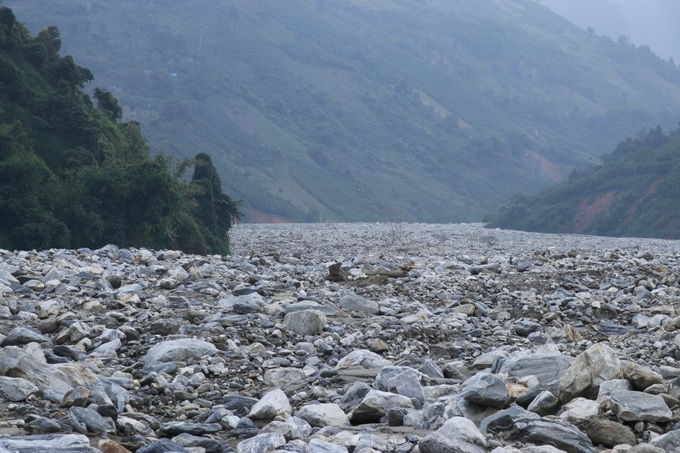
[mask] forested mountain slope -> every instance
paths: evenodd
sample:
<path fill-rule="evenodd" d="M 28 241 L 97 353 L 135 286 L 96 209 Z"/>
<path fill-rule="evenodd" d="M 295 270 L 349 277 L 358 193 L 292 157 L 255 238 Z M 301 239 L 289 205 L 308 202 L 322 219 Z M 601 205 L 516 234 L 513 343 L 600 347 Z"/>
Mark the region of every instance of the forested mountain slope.
<path fill-rule="evenodd" d="M 593 234 L 607 236 L 628 236 L 680 239 L 680 212 L 678 208 L 680 197 L 680 127 L 667 135 L 658 127 L 634 139 L 630 138 L 621 142 L 613 152 L 603 157 L 603 164 L 572 173 L 565 183 L 531 196 L 516 195 L 510 204 L 488 219 L 488 226 L 540 232 Z"/>
<path fill-rule="evenodd" d="M 194 1 L 6 0 L 36 30 L 56 24 L 67 43 L 64 50 L 92 69 L 98 80 L 120 100 L 126 119 L 139 120 L 152 145 L 187 157 L 201 151 L 211 155 L 227 192 L 247 203 L 255 220 L 277 216 L 293 220 L 385 220 L 446 222 L 478 220 L 507 202 L 514 192 L 531 192 L 563 179 L 572 170 L 594 161 L 622 138 L 659 124 L 671 128 L 680 118 L 680 73 L 675 64 L 658 59 L 649 49 L 601 37 L 578 28 L 532 0 L 373 0 L 285 0 L 198 0 Z"/>
<path fill-rule="evenodd" d="M 58 29 L 50 26 L 32 37 L 25 25 L 19 22 L 10 8 L 0 6 L 0 250 L 97 247 L 112 243 L 122 246 L 181 249 L 196 253 L 229 253 L 228 229 L 239 216 L 237 203 L 222 192 L 220 179 L 208 155 L 200 154 L 191 162 L 178 162 L 177 170 L 192 164 L 194 171 L 191 180 L 179 179 L 171 170 L 172 160 L 159 154 L 153 159 L 136 121 L 121 122 L 122 110 L 117 100 L 109 91 L 96 87 L 90 97 L 82 89 L 94 79 L 91 71 L 76 64 L 73 57 L 60 54 L 62 42 Z"/>

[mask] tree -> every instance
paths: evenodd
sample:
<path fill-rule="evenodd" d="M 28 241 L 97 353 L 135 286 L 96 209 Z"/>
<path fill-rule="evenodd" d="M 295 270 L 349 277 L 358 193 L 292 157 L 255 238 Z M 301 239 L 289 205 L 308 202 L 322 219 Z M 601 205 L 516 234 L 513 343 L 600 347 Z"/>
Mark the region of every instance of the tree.
<path fill-rule="evenodd" d="M 192 178 L 191 185 L 195 192 L 193 198 L 196 203 L 194 210 L 196 219 L 205 232 L 205 238 L 208 245 L 213 249 L 223 254 L 229 254 L 229 246 L 228 231 L 232 225 L 240 220 L 241 214 L 238 207 L 240 203 L 234 201 L 227 195 L 222 192 L 222 183 L 209 155 L 205 153 L 199 153 L 194 159 L 194 173 Z"/>
<path fill-rule="evenodd" d="M 104 89 L 98 87 L 94 89 L 93 95 L 99 109 L 107 112 L 112 120 L 117 121 L 121 119 L 123 112 L 116 99 L 110 92 Z"/>

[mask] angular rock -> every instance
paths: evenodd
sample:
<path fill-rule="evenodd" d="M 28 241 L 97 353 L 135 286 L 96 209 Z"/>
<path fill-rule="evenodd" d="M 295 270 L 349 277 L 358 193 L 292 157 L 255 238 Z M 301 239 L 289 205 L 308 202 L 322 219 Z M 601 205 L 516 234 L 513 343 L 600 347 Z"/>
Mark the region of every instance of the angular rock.
<path fill-rule="evenodd" d="M 88 432 L 96 434 L 116 434 L 116 429 L 115 422 L 109 417 L 103 417 L 95 410 L 83 407 L 76 407 L 74 406 L 69 409 L 68 413 L 70 418 L 80 424 L 85 426 Z"/>
<path fill-rule="evenodd" d="M 236 448 L 237 453 L 255 453 L 272 452 L 286 444 L 285 438 L 280 433 L 267 433 L 263 434 L 259 434 L 251 438 L 241 441 Z"/>
<path fill-rule="evenodd" d="M 663 383 L 663 377 L 658 373 L 648 367 L 634 362 L 624 361 L 623 364 L 623 377 L 631 382 L 631 383 L 636 390 L 643 391 L 653 385 Z"/>
<path fill-rule="evenodd" d="M 320 404 L 309 404 L 302 407 L 296 412 L 296 416 L 308 422 L 313 427 L 321 427 L 328 426 L 341 427 L 349 425 L 349 418 L 341 408 L 336 403 L 324 403 Z"/>
<path fill-rule="evenodd" d="M 480 372 L 463 383 L 462 390 L 464 393 L 464 398 L 469 402 L 483 406 L 498 408 L 503 408 L 509 403 L 510 399 L 504 380 L 494 375 L 488 373 Z"/>
<path fill-rule="evenodd" d="M 367 299 L 361 296 L 354 294 L 346 294 L 340 298 L 339 303 L 340 308 L 349 312 L 359 312 L 371 315 L 378 315 L 380 312 L 380 307 L 378 303 Z"/>
<path fill-rule="evenodd" d="M 620 361 L 615 351 L 606 345 L 599 343 L 592 346 L 575 358 L 560 377 L 559 396 L 560 400 L 565 403 L 579 396 L 594 399 L 597 395 L 602 382 L 613 379 L 619 379 L 623 377 L 623 369 Z"/>
<path fill-rule="evenodd" d="M 560 406 L 560 401 L 552 392 L 545 390 L 533 399 L 533 401 L 528 405 L 527 410 L 528 410 L 542 416 L 555 414 Z"/>
<path fill-rule="evenodd" d="M 335 367 L 337 369 L 342 369 L 355 367 L 360 368 L 381 368 L 386 366 L 393 365 L 390 361 L 375 353 L 368 350 L 357 349 L 351 352 L 340 360 Z"/>
<path fill-rule="evenodd" d="M 528 356 L 508 359 L 501 365 L 500 372 L 507 373 L 509 377 L 516 378 L 525 378 L 533 375 L 538 381 L 541 390 L 546 389 L 559 382 L 561 376 L 572 361 L 570 357 L 560 354 L 533 354 Z"/>
<path fill-rule="evenodd" d="M 307 376 L 303 370 L 294 368 L 277 368 L 265 371 L 264 381 L 267 386 L 284 389 L 288 387 L 293 387 L 298 386 L 305 382 Z"/>
<path fill-rule="evenodd" d="M 487 453 L 487 443 L 485 438 L 476 426 L 468 419 L 460 417 L 453 417 L 445 422 L 438 430 L 425 436 L 418 444 L 421 453 L 441 453 L 445 452 L 468 453 Z"/>
<path fill-rule="evenodd" d="M 32 327 L 26 326 L 18 326 L 11 330 L 2 342 L 2 347 L 11 346 L 22 346 L 34 342 L 39 343 L 48 342 L 49 338 L 41 333 L 40 331 Z"/>
<path fill-rule="evenodd" d="M 400 372 L 387 380 L 386 385 L 386 390 L 390 392 L 405 396 L 411 399 L 415 408 L 421 408 L 425 401 L 425 398 L 422 387 L 420 383 L 420 373 L 413 369 L 407 367 Z M 379 389 L 382 387 L 377 385 L 381 375 L 383 375 L 384 370 L 392 367 L 384 367 L 376 380 L 376 388 Z"/>
<path fill-rule="evenodd" d="M 0 376 L 0 398 L 8 401 L 17 402 L 26 400 L 31 395 L 37 392 L 39 388 L 27 379 L 16 377 L 12 377 Z"/>
<path fill-rule="evenodd" d="M 540 418 L 523 418 L 515 421 L 514 425 L 515 431 L 512 436 L 523 442 L 528 442 L 540 445 L 551 445 L 564 451 L 570 453 L 593 453 L 596 451 L 590 439 L 573 425 L 555 420 Z"/>
<path fill-rule="evenodd" d="M 288 330 L 289 330 L 300 335 L 318 335 L 323 331 L 327 323 L 327 319 L 325 314 L 318 310 L 301 310 L 288 313 L 284 318 L 284 324 Z"/>
<path fill-rule="evenodd" d="M 354 425 L 370 423 L 378 423 L 382 417 L 384 417 L 390 409 L 399 408 L 413 409 L 414 407 L 410 398 L 401 395 L 375 390 L 371 390 L 362 400 L 358 406 L 353 411 L 350 418 L 350 423 Z"/>
<path fill-rule="evenodd" d="M 160 425 L 159 432 L 163 437 L 172 437 L 184 433 L 196 436 L 207 434 L 213 434 L 222 430 L 222 427 L 216 423 L 204 423 L 182 422 L 165 422 Z"/>
<path fill-rule="evenodd" d="M 563 405 L 562 409 L 559 414 L 560 419 L 566 422 L 577 424 L 582 421 L 592 418 L 598 415 L 600 407 L 596 401 L 578 397 Z"/>
<path fill-rule="evenodd" d="M 147 353 L 144 359 L 144 366 L 148 367 L 165 362 L 179 361 L 188 362 L 200 360 L 204 356 L 213 356 L 217 354 L 219 350 L 213 344 L 203 340 L 191 339 L 178 339 L 176 340 L 170 340 L 162 342 L 152 347 Z"/>
<path fill-rule="evenodd" d="M 0 348 L 0 376 L 9 376 L 17 378 L 22 378 L 36 385 L 45 393 L 45 397 L 56 403 L 60 403 L 65 394 L 72 389 L 67 376 L 57 369 L 31 354 L 22 349 L 15 346 Z"/>
<path fill-rule="evenodd" d="M 673 414 L 666 404 L 664 399 L 658 395 L 653 395 L 637 391 L 621 390 L 614 390 L 610 396 L 610 403 L 611 409 L 620 420 L 627 421 L 646 421 L 663 423 L 671 420 Z"/>
<path fill-rule="evenodd" d="M 253 405 L 248 415 L 248 417 L 254 420 L 271 420 L 279 416 L 290 414 L 292 412 L 292 408 L 288 399 L 284 392 L 279 389 L 274 389 L 263 396 L 257 403 Z"/>
<path fill-rule="evenodd" d="M 634 431 L 629 427 L 608 419 L 596 417 L 582 424 L 581 429 L 590 439 L 594 445 L 602 445 L 607 448 L 611 448 L 623 444 L 632 446 L 636 445 L 637 441 Z"/>
<path fill-rule="evenodd" d="M 356 382 L 346 390 L 338 404 L 345 413 L 348 413 L 352 411 L 360 404 L 363 399 L 373 388 L 362 382 Z"/>
<path fill-rule="evenodd" d="M 5 437 L 0 437 L 0 447 L 12 452 L 33 453 L 43 452 L 66 453 L 94 453 L 89 440 L 85 435 L 77 434 L 46 434 L 44 435 L 21 436 Z"/>

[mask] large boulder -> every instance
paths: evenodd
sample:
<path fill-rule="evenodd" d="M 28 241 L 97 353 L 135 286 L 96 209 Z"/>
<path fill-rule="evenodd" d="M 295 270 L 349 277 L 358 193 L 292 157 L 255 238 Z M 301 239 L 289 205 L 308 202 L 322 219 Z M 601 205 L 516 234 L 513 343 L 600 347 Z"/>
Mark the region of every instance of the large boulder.
<path fill-rule="evenodd" d="M 560 379 L 558 396 L 563 403 L 568 402 L 577 397 L 581 396 L 592 399 L 596 398 L 601 385 L 604 381 L 623 378 L 623 368 L 620 360 L 614 350 L 605 344 L 595 344 L 576 357 L 566 369 Z"/>

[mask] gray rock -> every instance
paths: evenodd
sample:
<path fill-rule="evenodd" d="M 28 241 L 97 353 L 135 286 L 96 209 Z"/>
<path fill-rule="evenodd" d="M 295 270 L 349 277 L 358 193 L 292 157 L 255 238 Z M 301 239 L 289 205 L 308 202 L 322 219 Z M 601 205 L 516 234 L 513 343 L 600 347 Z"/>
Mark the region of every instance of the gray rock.
<path fill-rule="evenodd" d="M 620 420 L 627 421 L 645 421 L 665 423 L 671 420 L 673 414 L 666 404 L 664 399 L 658 395 L 653 395 L 637 391 L 621 390 L 614 390 L 610 396 L 610 401 L 611 409 Z"/>
<path fill-rule="evenodd" d="M 296 416 L 308 422 L 313 427 L 319 427 L 330 426 L 341 427 L 349 425 L 349 418 L 340 407 L 340 406 L 334 403 L 323 403 L 321 404 L 309 404 L 302 407 L 296 412 Z"/>
<path fill-rule="evenodd" d="M 168 439 L 161 439 L 151 443 L 140 448 L 136 450 L 136 453 L 191 453 L 188 449 L 183 447 Z"/>
<path fill-rule="evenodd" d="M 438 430 L 425 436 L 418 444 L 421 453 L 438 453 L 449 452 L 472 453 L 486 453 L 487 449 L 487 443 L 485 438 L 476 426 L 470 420 L 460 417 L 453 417 L 445 422 Z"/>
<path fill-rule="evenodd" d="M 248 415 L 248 417 L 254 420 L 271 420 L 278 416 L 282 416 L 290 414 L 292 412 L 292 408 L 288 399 L 284 392 L 279 389 L 274 389 L 263 396 L 257 403 L 253 405 Z"/>
<path fill-rule="evenodd" d="M 432 359 L 428 358 L 424 361 L 422 366 L 420 367 L 420 371 L 431 378 L 438 379 L 444 379 L 444 375 L 442 370 Z"/>
<path fill-rule="evenodd" d="M 359 349 L 351 352 L 340 360 L 335 367 L 337 369 L 354 368 L 352 367 L 361 368 L 380 368 L 392 365 L 390 361 L 375 353 L 367 350 Z"/>
<path fill-rule="evenodd" d="M 352 412 L 350 419 L 352 425 L 371 423 L 378 423 L 387 413 L 390 409 L 399 408 L 413 409 L 414 407 L 410 398 L 401 395 L 375 390 L 371 390 L 362 400 L 358 406 Z"/>
<path fill-rule="evenodd" d="M 530 411 L 542 416 L 548 415 L 552 415 L 556 413 L 560 405 L 559 399 L 551 392 L 547 390 L 544 390 L 531 402 L 527 408 Z"/>
<path fill-rule="evenodd" d="M 525 320 L 517 320 L 513 325 L 513 329 L 517 335 L 526 337 L 533 333 L 542 331 L 542 326 L 538 323 L 533 321 Z"/>
<path fill-rule="evenodd" d="M 380 307 L 378 303 L 367 299 L 361 296 L 354 294 L 346 294 L 339 299 L 339 307 L 349 312 L 359 312 L 371 315 L 378 315 L 380 312 Z"/>
<path fill-rule="evenodd" d="M 116 429 L 115 422 L 109 417 L 103 417 L 95 410 L 89 408 L 73 406 L 69 409 L 68 414 L 70 418 L 74 420 L 79 424 L 86 426 L 88 432 L 96 434 L 116 434 Z"/>
<path fill-rule="evenodd" d="M 420 383 L 420 373 L 413 369 L 408 367 L 387 380 L 386 385 L 386 390 L 390 392 L 405 396 L 411 399 L 415 408 L 421 408 L 425 401 L 425 398 L 422 387 Z M 391 367 L 386 367 L 381 370 L 380 376 L 385 369 Z M 376 384 L 377 384 L 379 378 L 376 378 Z M 378 389 L 381 388 L 376 385 Z"/>
<path fill-rule="evenodd" d="M 509 377 L 516 378 L 525 378 L 529 376 L 534 376 L 538 381 L 541 389 L 546 389 L 559 382 L 561 376 L 572 361 L 570 357 L 559 354 L 533 354 L 525 357 L 511 358 L 505 361 L 501 367 L 499 372 L 507 373 Z"/>
<path fill-rule="evenodd" d="M 263 434 L 259 434 L 249 439 L 244 440 L 239 443 L 236 449 L 237 453 L 255 453 L 272 452 L 280 447 L 284 446 L 286 442 L 285 438 L 280 433 L 267 433 Z"/>
<path fill-rule="evenodd" d="M 598 343 L 592 346 L 575 358 L 564 372 L 560 380 L 559 397 L 562 402 L 567 402 L 579 396 L 594 399 L 597 395 L 602 382 L 613 379 L 620 379 L 623 375 L 623 369 L 620 361 L 615 351 L 606 345 Z"/>
<path fill-rule="evenodd" d="M 624 444 L 632 446 L 636 445 L 637 441 L 634 431 L 629 427 L 611 420 L 604 418 L 596 417 L 580 425 L 582 430 L 591 440 L 594 445 L 602 445 L 607 448 L 614 448 L 615 446 Z"/>
<path fill-rule="evenodd" d="M 22 349 L 15 346 L 9 346 L 0 349 L 0 376 L 9 376 L 17 378 L 22 378 L 32 383 L 37 386 L 45 393 L 45 397 L 56 403 L 60 403 L 65 394 L 73 388 L 69 383 L 69 378 L 62 372 Z"/>
<path fill-rule="evenodd" d="M 488 373 L 480 372 L 463 383 L 462 390 L 464 393 L 464 398 L 469 402 L 483 406 L 498 408 L 503 408 L 509 403 L 510 398 L 504 381 L 498 377 Z"/>
<path fill-rule="evenodd" d="M 266 370 L 264 377 L 264 381 L 267 386 L 284 389 L 301 385 L 307 380 L 307 376 L 303 370 L 294 368 L 275 368 L 277 369 Z"/>
<path fill-rule="evenodd" d="M 188 449 L 196 448 L 200 448 L 204 449 L 206 453 L 222 453 L 222 447 L 219 442 L 211 438 L 202 436 L 198 436 L 186 433 L 183 433 L 176 436 L 171 439 L 175 444 Z"/>
<path fill-rule="evenodd" d="M 514 425 L 515 431 L 512 436 L 523 442 L 528 442 L 540 445 L 545 444 L 551 445 L 568 453 L 593 453 L 596 451 L 590 439 L 573 425 L 555 420 L 540 418 L 523 418 L 515 421 Z"/>
<path fill-rule="evenodd" d="M 91 448 L 89 438 L 84 435 L 78 434 L 46 434 L 44 435 L 18 436 L 6 437 L 0 437 L 0 448 L 4 448 L 12 452 L 31 453 L 41 453 L 45 452 L 64 453 L 95 453 L 95 449 Z"/>
<path fill-rule="evenodd" d="M 2 342 L 2 346 L 22 346 L 34 342 L 39 343 L 48 342 L 49 338 L 41 333 L 40 331 L 32 327 L 26 326 L 18 326 L 11 330 Z"/>
<path fill-rule="evenodd" d="M 172 437 L 184 433 L 196 436 L 207 434 L 213 434 L 222 430 L 221 425 L 216 423 L 204 423 L 182 422 L 165 422 L 160 425 L 159 432 L 163 437 Z"/>
<path fill-rule="evenodd" d="M 356 382 L 346 390 L 338 404 L 345 413 L 348 413 L 354 410 L 361 402 L 366 395 L 372 390 L 370 386 L 362 382 Z"/>
<path fill-rule="evenodd" d="M 65 428 L 59 422 L 53 419 L 45 417 L 38 417 L 25 424 L 25 430 L 29 433 L 33 435 L 48 434 L 53 433 L 57 433 L 61 432 Z"/>
<path fill-rule="evenodd" d="M 315 438 L 310 441 L 307 449 L 304 453 L 348 453 L 349 450 L 345 447 L 341 445 L 337 445 L 323 440 L 318 438 Z"/>
<path fill-rule="evenodd" d="M 600 407 L 598 403 L 594 400 L 578 397 L 564 404 L 559 414 L 560 419 L 577 425 L 582 421 L 593 418 L 599 414 Z"/>
<path fill-rule="evenodd" d="M 24 401 L 31 395 L 37 392 L 40 388 L 24 378 L 0 376 L 0 398 L 14 402 Z"/>
<path fill-rule="evenodd" d="M 628 361 L 623 361 L 623 377 L 629 381 L 630 381 L 634 388 L 637 390 L 643 391 L 652 385 L 661 384 L 663 381 L 663 377 L 658 373 L 654 371 L 649 367 L 636 363 Z"/>
<path fill-rule="evenodd" d="M 484 435 L 491 433 L 495 434 L 499 433 L 512 432 L 515 428 L 515 424 L 517 420 L 532 418 L 539 418 L 539 416 L 532 412 L 525 410 L 519 406 L 513 405 L 506 409 L 497 412 L 484 418 L 480 424 L 480 432 Z"/>
<path fill-rule="evenodd" d="M 287 329 L 300 335 L 318 335 L 323 331 L 327 323 L 327 319 L 325 314 L 318 310 L 301 310 L 288 313 L 284 318 L 284 324 Z"/>
<path fill-rule="evenodd" d="M 144 366 L 149 367 L 164 362 L 179 361 L 188 362 L 200 360 L 204 356 L 213 356 L 217 354 L 218 350 L 213 344 L 203 340 L 191 339 L 178 339 L 176 340 L 170 340 L 162 342 L 152 347 L 147 353 L 144 359 Z"/>
<path fill-rule="evenodd" d="M 650 440 L 649 444 L 654 447 L 659 448 L 664 450 L 662 451 L 672 451 L 680 447 L 680 430 L 674 430 L 667 433 L 661 435 Z"/>

